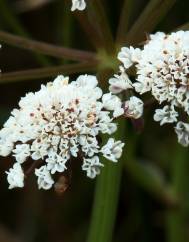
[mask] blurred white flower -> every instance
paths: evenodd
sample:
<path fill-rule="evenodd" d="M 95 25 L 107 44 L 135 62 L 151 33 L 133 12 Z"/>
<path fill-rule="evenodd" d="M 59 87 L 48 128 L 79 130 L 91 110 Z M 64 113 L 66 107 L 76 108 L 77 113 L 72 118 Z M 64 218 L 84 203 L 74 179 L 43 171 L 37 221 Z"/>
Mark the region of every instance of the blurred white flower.
<path fill-rule="evenodd" d="M 27 144 L 18 144 L 17 146 L 16 144 L 16 148 L 13 151 L 14 155 L 12 156 L 15 156 L 16 160 L 18 163 L 22 163 L 26 161 L 26 160 L 30 155 L 30 146 Z"/>
<path fill-rule="evenodd" d="M 115 111 L 113 113 L 113 117 L 117 117 L 122 115 L 124 112 L 123 108 L 122 107 L 122 103 L 119 97 L 116 96 L 111 94 L 112 93 L 106 93 L 108 94 L 104 94 L 102 98 L 103 106 L 106 109 L 111 111 Z"/>
<path fill-rule="evenodd" d="M 143 101 L 135 96 L 131 96 L 133 97 L 130 97 L 128 101 L 125 102 L 124 111 L 124 115 L 129 118 L 137 119 L 141 117 L 143 113 L 143 105 L 144 107 Z"/>
<path fill-rule="evenodd" d="M 7 176 L 7 178 L 9 185 L 9 189 L 15 188 L 17 187 L 21 188 L 24 187 L 24 174 L 20 164 L 19 163 L 15 163 L 13 166 L 13 168 L 10 168 L 9 172 L 6 172 Z"/>
<path fill-rule="evenodd" d="M 38 178 L 38 186 L 40 190 L 41 188 L 45 190 L 47 190 L 51 188 L 54 183 L 54 182 L 52 178 L 49 171 L 46 166 L 42 166 L 38 169 L 35 169 L 35 174 Z"/>
<path fill-rule="evenodd" d="M 167 105 L 165 106 L 161 109 L 156 109 L 155 112 L 154 116 L 154 120 L 160 122 L 160 125 L 162 125 L 166 123 L 173 123 L 177 121 L 178 114 L 177 110 L 176 112 L 173 105 L 170 105 L 172 106 Z"/>
<path fill-rule="evenodd" d="M 54 184 L 52 174 L 64 172 L 67 168 L 67 163 L 71 157 L 83 157 L 86 171 L 86 163 L 87 165 L 87 175 L 94 178 L 94 174 L 99 174 L 100 163 L 98 163 L 96 157 L 101 151 L 101 147 L 96 137 L 101 133 L 111 134 L 117 130 L 116 124 L 112 122 L 113 119 L 109 110 L 115 111 L 113 113 L 114 117 L 123 112 L 120 99 L 110 93 L 103 96 L 102 91 L 98 86 L 97 77 L 88 75 L 82 75 L 68 85 L 68 77 L 59 76 L 52 82 L 47 83 L 47 85 L 42 85 L 40 91 L 33 93 L 29 93 L 19 101 L 19 109 L 14 109 L 11 114 L 0 133 L 0 155 L 7 156 L 12 152 L 15 157 L 17 162 L 21 164 L 25 162 L 29 156 L 34 160 L 43 160 L 45 164 L 35 171 L 38 178 L 38 184 L 39 188 L 48 189 Z"/>
<path fill-rule="evenodd" d="M 186 147 L 189 146 L 189 125 L 188 123 L 180 122 L 182 121 L 178 122 L 175 128 L 175 131 L 178 137 L 178 142 L 184 146 Z"/>
<path fill-rule="evenodd" d="M 85 9 L 86 8 L 86 4 L 85 0 L 72 0 L 72 4 L 71 11 L 80 10 L 81 11 Z"/>
<path fill-rule="evenodd" d="M 138 48 L 134 49 L 131 45 L 130 48 L 124 47 L 122 47 L 120 52 L 118 54 L 118 58 L 123 64 L 126 69 L 130 68 L 133 64 L 133 63 L 138 62 L 138 61 L 140 58 L 141 54 L 141 50 Z"/>
<path fill-rule="evenodd" d="M 96 177 L 96 175 L 100 174 L 100 168 L 104 166 L 101 162 L 100 164 L 99 157 L 97 156 L 92 157 L 87 159 L 84 159 L 82 167 L 82 171 L 83 170 L 87 172 L 87 177 L 92 178 L 92 179 Z"/>
<path fill-rule="evenodd" d="M 114 94 L 116 94 L 128 89 L 132 89 L 133 87 L 132 88 L 132 83 L 128 76 L 125 72 L 123 67 L 121 65 L 120 67 L 120 74 L 118 75 L 114 75 L 114 77 L 109 79 L 109 83 L 110 85 L 109 90 Z"/>
<path fill-rule="evenodd" d="M 112 162 L 117 162 L 117 160 L 121 157 L 123 146 L 124 148 L 124 143 L 123 143 L 120 141 L 116 141 L 112 138 L 110 138 L 107 143 L 107 144 L 102 147 L 101 151 L 103 154 L 103 156 L 109 160 L 114 161 Z"/>

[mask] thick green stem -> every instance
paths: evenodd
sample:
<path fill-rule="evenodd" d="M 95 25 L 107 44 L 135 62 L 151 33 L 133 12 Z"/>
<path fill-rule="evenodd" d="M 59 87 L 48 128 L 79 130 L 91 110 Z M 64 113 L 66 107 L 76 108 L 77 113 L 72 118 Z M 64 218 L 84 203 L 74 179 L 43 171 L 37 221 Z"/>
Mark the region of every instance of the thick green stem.
<path fill-rule="evenodd" d="M 180 147 L 182 146 L 177 145 L 176 151 L 172 159 L 172 167 L 171 174 L 172 182 L 172 186 L 174 193 L 178 195 L 180 199 L 180 203 L 181 205 L 177 208 L 168 210 L 167 213 L 167 220 L 166 218 L 167 226 L 167 242 L 185 242 L 189 240 L 187 232 L 187 223 L 186 218 L 187 214 L 186 205 L 188 189 L 188 170 L 189 166 L 187 156 L 187 152 L 186 148 Z"/>
<path fill-rule="evenodd" d="M 122 161 L 120 158 L 119 163 L 115 164 L 109 161 L 104 160 L 105 167 L 103 168 L 101 173 L 97 180 L 93 208 L 92 213 L 92 217 L 88 237 L 87 242 L 111 242 L 113 234 L 116 215 L 117 207 L 119 196 L 120 185 L 122 166 Z M 116 138 L 120 140 L 124 133 L 124 126 L 120 125 L 117 133 Z"/>

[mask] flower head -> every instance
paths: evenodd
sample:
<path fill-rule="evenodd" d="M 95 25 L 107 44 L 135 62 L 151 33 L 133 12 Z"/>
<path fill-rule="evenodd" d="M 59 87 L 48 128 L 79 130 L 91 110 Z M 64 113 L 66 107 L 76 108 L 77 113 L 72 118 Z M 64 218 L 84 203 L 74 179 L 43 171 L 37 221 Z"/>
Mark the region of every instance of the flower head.
<path fill-rule="evenodd" d="M 21 175 L 23 181 L 23 174 L 21 166 L 24 162 L 24 167 L 26 167 L 25 163 L 29 157 L 36 161 L 43 161 L 43 165 L 38 164 L 34 174 L 38 177 L 38 184 L 39 188 L 50 189 L 54 183 L 53 174 L 64 172 L 68 167 L 71 157 L 83 157 L 83 161 L 82 169 L 87 172 L 87 176 L 93 178 L 100 173 L 100 169 L 103 165 L 101 164 L 97 155 L 102 152 L 97 137 L 100 133 L 106 133 L 111 134 L 116 131 L 116 124 L 112 122 L 111 111 L 107 111 L 114 109 L 119 110 L 121 102 L 118 97 L 114 97 L 106 93 L 103 97 L 102 90 L 97 86 L 98 82 L 95 76 L 86 75 L 82 75 L 68 85 L 68 77 L 58 76 L 54 81 L 42 86 L 38 92 L 26 94 L 19 102 L 19 109 L 14 109 L 11 114 L 0 133 L 0 155 L 7 156 L 12 152 L 17 162 L 13 167 L 14 170 L 10 170 L 8 177 L 8 181 L 11 188 L 16 187 L 16 183 L 19 187 L 23 186 L 23 183 L 17 183 L 12 178 L 13 171 L 16 172 L 17 176 Z M 104 102 L 105 98 L 109 100 L 106 106 Z M 115 104 L 111 101 L 115 98 Z"/>
<path fill-rule="evenodd" d="M 189 39 L 189 31 L 179 31 L 169 34 L 161 33 L 161 32 L 151 35 L 149 39 L 141 50 L 132 47 L 128 48 L 125 47 L 121 49 L 120 53 L 118 54 L 118 58 L 123 64 L 125 71 L 132 66 L 135 67 L 136 73 L 136 82 L 132 83 L 133 88 L 140 94 L 150 92 L 153 97 L 160 105 L 163 104 L 163 107 L 157 109 L 154 116 L 154 121 L 159 121 L 161 125 L 167 123 L 178 122 L 180 112 L 185 113 L 184 115 L 189 115 Z"/>

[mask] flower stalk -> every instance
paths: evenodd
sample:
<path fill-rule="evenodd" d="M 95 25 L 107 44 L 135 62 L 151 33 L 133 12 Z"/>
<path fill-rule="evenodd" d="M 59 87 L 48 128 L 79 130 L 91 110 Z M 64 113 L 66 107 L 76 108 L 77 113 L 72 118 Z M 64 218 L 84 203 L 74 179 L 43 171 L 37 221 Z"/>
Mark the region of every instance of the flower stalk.
<path fill-rule="evenodd" d="M 0 37 L 1 41 L 6 43 L 20 48 L 29 50 L 37 52 L 54 57 L 59 58 L 72 60 L 77 61 L 96 61 L 95 54 L 87 51 L 83 51 L 75 49 L 57 46 L 39 41 L 31 40 L 27 38 L 22 37 L 1 31 L 0 32 Z"/>
<path fill-rule="evenodd" d="M 178 207 L 174 209 L 170 209 L 166 212 L 167 218 L 166 216 L 167 234 L 167 241 L 170 242 L 184 242 L 188 241 L 187 228 L 187 205 L 188 201 L 187 197 L 188 189 L 188 162 L 187 155 L 188 153 L 186 149 L 182 147 L 177 144 L 175 150 L 174 156 L 172 158 L 172 167 L 171 171 L 172 187 L 174 194 L 175 194 L 179 197 L 181 206 Z"/>
<path fill-rule="evenodd" d="M 0 78 L 0 84 L 6 83 L 10 83 L 36 79 L 48 77 L 52 77 L 58 74 L 64 73 L 64 75 L 67 74 L 74 74 L 83 72 L 88 71 L 94 71 L 96 68 L 96 63 L 94 62 L 80 62 L 82 63 L 71 64 L 67 64 L 53 67 L 35 68 L 37 69 L 25 70 L 21 71 L 9 72 L 1 75 Z"/>
<path fill-rule="evenodd" d="M 106 169 L 102 169 L 100 176 L 97 179 L 94 198 L 94 202 L 92 211 L 92 215 L 87 242 L 111 242 L 113 235 L 116 216 L 117 206 L 119 198 L 120 185 L 122 170 L 122 166 L 123 162 L 122 157 L 116 165 L 110 162 L 106 164 Z M 116 138 L 120 139 L 124 142 L 125 135 L 124 134 L 125 124 L 124 120 L 119 123 L 119 129 L 116 134 Z M 106 160 L 103 161 L 106 162 Z"/>

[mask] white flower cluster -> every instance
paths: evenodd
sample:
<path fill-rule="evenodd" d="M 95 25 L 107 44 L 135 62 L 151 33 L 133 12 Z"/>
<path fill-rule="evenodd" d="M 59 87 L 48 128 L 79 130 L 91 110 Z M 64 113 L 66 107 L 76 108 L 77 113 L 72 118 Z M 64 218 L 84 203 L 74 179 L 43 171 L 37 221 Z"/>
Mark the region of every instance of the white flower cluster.
<path fill-rule="evenodd" d="M 120 115 L 123 113 L 125 117 L 133 119 L 139 119 L 143 114 L 143 101 L 137 97 L 135 96 L 130 96 L 127 100 L 123 102 L 123 106 L 122 104 L 123 109 L 117 110 L 114 111 L 114 114 Z M 114 77 L 109 79 L 109 83 L 110 85 L 109 89 L 111 93 L 116 94 L 120 94 L 118 93 L 124 92 L 128 94 L 130 94 L 128 91 L 133 88 L 132 83 L 125 71 L 123 66 L 120 66 L 120 72 L 119 74 L 115 74 Z M 116 96 L 114 96 L 114 100 L 117 97 L 120 102 L 120 99 Z M 115 100 L 114 103 L 116 104 Z M 112 94 L 107 94 L 110 95 Z"/>
<path fill-rule="evenodd" d="M 86 8 L 86 4 L 85 0 L 72 0 L 72 4 L 71 11 L 80 10 L 81 11 L 85 9 Z"/>
<path fill-rule="evenodd" d="M 39 188 L 50 189 L 54 183 L 52 175 L 58 172 L 64 172 L 66 169 L 71 157 L 83 157 L 82 170 L 86 171 L 88 177 L 93 178 L 100 173 L 100 168 L 104 166 L 99 160 L 98 155 L 100 153 L 109 160 L 116 162 L 120 158 L 124 144 L 111 138 L 104 147 L 100 147 L 97 137 L 100 133 L 111 135 L 117 128 L 116 124 L 112 122 L 113 118 L 123 113 L 119 98 L 111 94 L 107 94 L 103 95 L 102 90 L 97 86 L 98 82 L 95 76 L 86 75 L 82 75 L 68 85 L 68 77 L 58 76 L 53 82 L 49 82 L 46 86 L 42 85 L 40 91 L 33 93 L 29 93 L 19 101 L 19 109 L 14 109 L 11 114 L 0 133 L 0 156 L 7 156 L 12 152 L 16 162 L 8 173 L 8 178 L 9 188 L 20 187 L 24 187 L 24 169 L 26 160 L 30 157 L 37 162 L 43 160 L 43 165 L 38 164 L 34 174 L 38 177 L 38 184 Z"/>
<path fill-rule="evenodd" d="M 155 110 L 154 120 L 160 122 L 160 126 L 166 123 L 176 123 L 175 130 L 178 136 L 178 141 L 184 146 L 189 146 L 189 125 L 187 122 L 186 124 L 189 113 L 189 31 L 180 31 L 169 34 L 167 34 L 160 32 L 149 36 L 149 40 L 147 41 L 142 49 L 130 47 L 130 48 L 123 47 L 118 55 L 118 59 L 122 62 L 123 66 L 121 66 L 123 74 L 119 77 L 124 79 L 126 84 L 132 86 L 139 95 L 150 91 L 154 99 L 163 106 Z M 128 80 L 128 77 L 125 73 L 131 66 L 136 68 L 136 82 L 132 83 Z M 185 120 L 180 121 L 181 117 L 185 116 Z"/>

